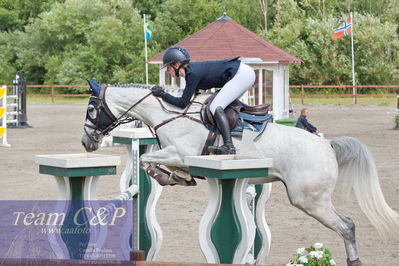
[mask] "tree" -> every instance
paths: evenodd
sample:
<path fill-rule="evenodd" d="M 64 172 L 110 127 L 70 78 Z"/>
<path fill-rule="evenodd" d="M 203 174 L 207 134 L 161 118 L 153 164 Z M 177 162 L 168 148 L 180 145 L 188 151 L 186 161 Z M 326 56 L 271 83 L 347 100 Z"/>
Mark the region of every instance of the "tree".
<path fill-rule="evenodd" d="M 279 28 L 275 27 L 272 31 L 262 33 L 262 35 L 268 38 L 271 42 L 280 47 L 297 56 L 305 62 L 302 66 L 292 66 L 290 78 L 292 84 L 351 84 L 352 79 L 351 72 L 351 45 L 349 36 L 336 40 L 331 40 L 331 33 L 342 22 L 330 16 L 321 20 L 309 18 L 293 20 L 283 27 Z M 395 32 L 397 26 L 391 23 L 383 23 L 378 19 L 370 15 L 365 15 L 356 14 L 354 31 L 355 41 L 355 53 L 356 79 L 358 84 L 392 84 L 398 80 L 397 66 L 398 58 L 397 50 L 399 43 L 398 37 Z"/>
<path fill-rule="evenodd" d="M 18 58 L 17 63 L 25 72 L 31 83 L 40 84 L 44 83 L 59 84 L 82 84 L 85 78 L 93 77 L 104 83 L 144 82 L 144 56 L 142 56 L 144 47 L 142 20 L 137 9 L 133 8 L 129 0 L 116 0 L 112 1 L 92 0 L 81 1 L 67 0 L 63 3 L 55 3 L 50 11 L 44 12 L 36 19 L 26 26 L 24 32 L 20 31 L 16 33 L 17 42 L 15 50 Z"/>
<path fill-rule="evenodd" d="M 14 65 L 7 62 L 13 61 L 14 57 L 14 54 L 12 48 L 9 44 L 9 42 L 12 37 L 9 33 L 4 32 L 0 32 L 0 47 L 1 51 L 0 56 L 0 74 L 1 72 L 0 79 L 0 84 L 9 84 L 16 72 L 16 69 Z"/>
<path fill-rule="evenodd" d="M 214 21 L 223 14 L 222 6 L 215 1 L 199 0 L 185 1 L 187 0 L 166 0 L 161 7 L 162 13 L 159 13 L 154 23 L 153 34 L 155 40 L 160 44 L 162 48 L 166 48 L 176 43 L 186 37 L 205 27 L 208 24 Z"/>
<path fill-rule="evenodd" d="M 23 70 L 29 82 L 34 84 L 51 83 L 82 83 L 86 77 L 93 77 L 104 83 L 119 82 L 144 82 L 144 50 L 142 14 L 147 14 L 153 31 L 153 39 L 148 42 L 149 57 L 200 30 L 223 15 L 223 12 L 242 25 L 266 38 L 276 45 L 299 57 L 305 62 L 303 66 L 292 66 L 291 82 L 299 84 L 351 84 L 351 65 L 349 36 L 333 42 L 330 37 L 332 32 L 351 11 L 356 11 L 354 21 L 357 82 L 364 84 L 391 84 L 399 81 L 398 70 L 398 62 L 399 6 L 396 0 L 353 0 L 349 1 L 329 0 L 194 0 L 156 0 L 152 1 L 136 0 L 0 0 L 0 81 L 10 83 L 16 70 Z M 157 66 L 150 65 L 150 82 L 155 83 L 158 75 Z"/>
<path fill-rule="evenodd" d="M 64 0 L 28 0 L 30 1 L 22 0 L 0 0 L 0 31 L 6 31 L 10 32 L 17 29 L 22 29 L 23 26 L 29 23 L 30 19 L 37 17 L 41 13 L 45 11 L 50 9 L 52 4 L 55 2 L 61 2 Z"/>
<path fill-rule="evenodd" d="M 155 20 L 159 11 L 161 7 L 161 6 L 165 0 L 150 0 L 152 1 L 144 0 L 133 0 L 133 6 L 139 10 L 141 15 L 145 15 L 143 14 L 149 15 L 149 19 L 150 18 L 153 20 Z"/>

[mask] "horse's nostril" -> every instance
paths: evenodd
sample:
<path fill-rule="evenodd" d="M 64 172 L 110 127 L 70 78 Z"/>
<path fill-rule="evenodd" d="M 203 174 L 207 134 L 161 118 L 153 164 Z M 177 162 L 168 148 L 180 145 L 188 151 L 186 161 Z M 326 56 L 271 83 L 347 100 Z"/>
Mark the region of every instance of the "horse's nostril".
<path fill-rule="evenodd" d="M 81 141 L 82 146 L 85 148 L 86 151 L 87 149 L 86 145 L 84 141 Z"/>

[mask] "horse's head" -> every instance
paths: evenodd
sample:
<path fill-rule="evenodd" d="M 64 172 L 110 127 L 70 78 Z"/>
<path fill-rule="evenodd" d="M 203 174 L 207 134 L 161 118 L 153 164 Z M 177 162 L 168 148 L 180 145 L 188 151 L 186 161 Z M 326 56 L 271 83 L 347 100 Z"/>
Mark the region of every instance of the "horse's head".
<path fill-rule="evenodd" d="M 89 102 L 86 115 L 86 120 L 84 126 L 84 131 L 81 142 L 85 149 L 89 152 L 97 150 L 100 147 L 103 137 L 119 125 L 130 122 L 134 120 L 138 120 L 142 117 L 134 112 L 132 109 L 141 103 L 150 96 L 152 95 L 151 89 L 152 85 L 133 84 L 109 87 L 114 91 L 107 95 L 110 105 L 108 106 L 105 98 L 105 94 L 107 90 L 107 86 L 101 86 L 94 80 L 90 81 L 88 81 L 92 92 Z M 135 89 L 135 93 L 128 89 Z"/>
<path fill-rule="evenodd" d="M 112 113 L 108 108 L 106 104 L 104 94 L 105 96 L 106 87 L 102 87 L 94 80 L 90 80 L 92 81 L 88 81 L 92 92 L 87 109 L 86 118 L 84 126 L 84 132 L 81 139 L 81 143 L 88 152 L 94 151 L 98 149 L 105 134 L 109 133 L 112 129 L 118 125 L 118 120 Z"/>

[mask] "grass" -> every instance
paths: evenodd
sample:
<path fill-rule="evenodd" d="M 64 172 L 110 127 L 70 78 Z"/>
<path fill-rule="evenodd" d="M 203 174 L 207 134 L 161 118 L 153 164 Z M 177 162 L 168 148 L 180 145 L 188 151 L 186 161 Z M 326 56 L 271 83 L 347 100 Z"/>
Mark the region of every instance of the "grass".
<path fill-rule="evenodd" d="M 353 104 L 353 99 L 350 97 L 329 97 L 321 98 L 311 97 L 307 97 L 303 100 L 305 104 L 337 104 L 346 105 Z M 358 97 L 358 104 L 363 105 L 383 105 L 396 104 L 397 100 L 396 97 L 386 97 L 376 96 L 374 97 Z M 88 97 L 58 97 L 54 98 L 54 104 L 67 104 L 84 103 L 88 103 Z M 51 97 L 28 97 L 27 102 L 30 104 L 51 104 L 52 102 Z M 301 99 L 296 97 L 291 98 L 291 104 L 301 104 Z"/>
<path fill-rule="evenodd" d="M 88 103 L 88 97 L 55 97 L 54 100 L 54 104 L 69 104 L 84 103 Z M 52 101 L 51 97 L 29 97 L 28 96 L 27 101 L 29 104 L 50 104 L 53 102 Z"/>

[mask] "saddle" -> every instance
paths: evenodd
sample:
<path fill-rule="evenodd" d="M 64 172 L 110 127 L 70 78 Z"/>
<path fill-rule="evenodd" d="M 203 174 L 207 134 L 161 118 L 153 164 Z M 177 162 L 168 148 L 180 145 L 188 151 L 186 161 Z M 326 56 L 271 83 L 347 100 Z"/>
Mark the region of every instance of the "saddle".
<path fill-rule="evenodd" d="M 256 132 L 260 132 L 259 136 L 262 134 L 268 122 L 273 121 L 273 116 L 267 113 L 269 112 L 271 106 L 270 103 L 260 105 L 252 106 L 245 104 L 238 100 L 234 100 L 230 105 L 225 108 L 225 114 L 229 121 L 230 128 L 233 136 L 242 136 L 243 128 L 248 129 Z M 210 105 L 214 99 L 217 93 L 213 94 L 205 100 L 201 109 L 200 115 L 204 125 L 207 129 L 214 132 L 217 131 L 217 126 L 212 114 L 209 109 Z"/>

